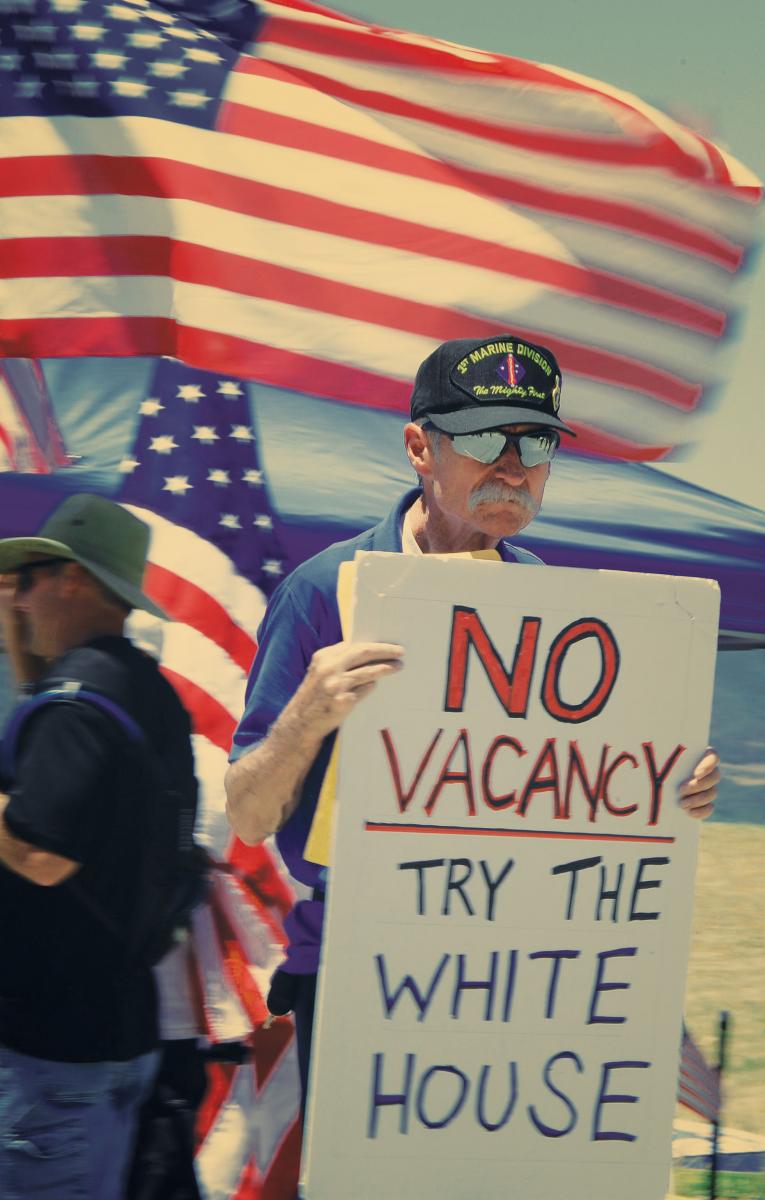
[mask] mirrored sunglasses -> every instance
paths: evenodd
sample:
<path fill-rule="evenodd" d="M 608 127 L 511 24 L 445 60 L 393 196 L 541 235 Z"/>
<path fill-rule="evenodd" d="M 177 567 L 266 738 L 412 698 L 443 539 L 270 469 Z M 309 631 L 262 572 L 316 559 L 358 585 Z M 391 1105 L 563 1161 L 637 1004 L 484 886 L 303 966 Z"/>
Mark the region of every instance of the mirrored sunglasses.
<path fill-rule="evenodd" d="M 505 452 L 510 444 L 517 450 L 522 465 L 528 468 L 552 461 L 560 443 L 560 436 L 556 430 L 546 428 L 519 433 L 510 433 L 495 429 L 465 434 L 443 433 L 451 440 L 454 450 L 461 455 L 472 458 L 487 465 L 496 462 Z"/>

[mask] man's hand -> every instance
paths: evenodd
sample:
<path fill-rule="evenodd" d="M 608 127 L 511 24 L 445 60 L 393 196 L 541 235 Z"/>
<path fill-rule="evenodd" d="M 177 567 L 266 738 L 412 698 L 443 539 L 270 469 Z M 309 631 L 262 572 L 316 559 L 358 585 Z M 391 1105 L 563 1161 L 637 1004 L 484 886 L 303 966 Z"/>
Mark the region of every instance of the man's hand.
<path fill-rule="evenodd" d="M 403 667 L 403 647 L 394 644 L 367 642 L 342 642 L 317 650 L 311 660 L 307 673 L 294 699 L 295 706 L 300 719 L 318 736 L 322 738 L 339 727 L 361 698 L 367 695 L 379 680 Z"/>
<path fill-rule="evenodd" d="M 305 778 L 327 735 L 339 727 L 361 698 L 367 695 L 379 680 L 403 667 L 403 647 L 394 644 L 366 642 L 341 642 L 315 651 L 301 685 L 261 742 L 253 749 L 230 764 L 225 779 L 228 818 L 235 832 L 247 843 L 256 844 L 281 828 L 297 807 Z"/>
<path fill-rule="evenodd" d="M 714 808 L 721 776 L 719 768 L 719 756 L 713 748 L 709 748 L 699 761 L 692 776 L 679 787 L 680 806 L 693 818 L 704 819 L 710 816 Z"/>
<path fill-rule="evenodd" d="M 0 574 L 0 620 L 3 624 L 12 617 L 14 610 L 14 603 L 16 588 L 16 575 L 7 573 L 5 574 Z"/>
<path fill-rule="evenodd" d="M 29 652 L 24 646 L 24 615 L 15 608 L 17 581 L 15 573 L 0 574 L 0 635 L 11 665 L 17 686 L 35 683 L 43 676 L 45 667 L 43 660 Z"/>

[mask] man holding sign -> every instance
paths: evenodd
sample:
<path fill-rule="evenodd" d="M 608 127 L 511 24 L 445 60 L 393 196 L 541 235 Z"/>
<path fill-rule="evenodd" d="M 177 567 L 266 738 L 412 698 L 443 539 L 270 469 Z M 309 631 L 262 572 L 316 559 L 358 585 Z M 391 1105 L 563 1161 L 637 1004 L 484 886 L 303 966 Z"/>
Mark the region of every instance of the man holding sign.
<path fill-rule="evenodd" d="M 416 377 L 404 439 L 408 459 L 419 477 L 419 487 L 406 494 L 382 523 L 350 540 L 332 546 L 297 568 L 275 591 L 258 634 L 259 649 L 248 685 L 245 711 L 235 736 L 226 783 L 230 823 L 245 842 L 256 843 L 273 833 L 292 876 L 313 890 L 313 900 L 298 903 L 291 917 L 291 948 L 276 985 L 288 994 L 272 1004 L 277 1011 L 295 1010 L 302 1083 L 305 1091 L 324 900 L 325 869 L 305 859 L 304 852 L 337 729 L 378 681 L 404 667 L 402 646 L 383 643 L 343 641 L 336 594 L 338 568 L 360 551 L 384 551 L 415 555 L 494 550 L 504 562 L 541 565 L 536 556 L 506 540 L 520 532 L 538 512 L 561 433 L 574 436 L 559 416 L 562 374 L 551 351 L 508 333 L 488 340 L 460 339 L 441 344 L 422 364 Z M 712 812 L 719 778 L 717 754 L 707 752 L 680 791 L 680 804 L 691 816 L 704 818 Z"/>

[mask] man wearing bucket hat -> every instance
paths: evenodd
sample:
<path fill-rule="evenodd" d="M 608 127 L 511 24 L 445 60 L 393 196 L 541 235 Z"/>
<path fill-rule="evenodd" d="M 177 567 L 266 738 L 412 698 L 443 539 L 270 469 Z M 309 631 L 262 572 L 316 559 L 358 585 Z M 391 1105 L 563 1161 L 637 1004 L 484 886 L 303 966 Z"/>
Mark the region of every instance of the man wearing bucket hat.
<path fill-rule="evenodd" d="M 141 798 L 148 796 L 147 751 L 160 756 L 172 788 L 196 801 L 188 715 L 152 660 L 123 637 L 124 621 L 133 607 L 164 615 L 141 588 L 150 534 L 148 527 L 120 505 L 93 495 L 73 495 L 54 511 L 36 536 L 0 540 L 0 574 L 14 585 L 11 601 L 4 604 L 5 641 L 17 667 L 31 675 L 31 694 L 11 718 L 4 743 L 3 786 L 0 808 L 0 1195 L 117 1200 L 122 1195 L 138 1110 L 154 1078 L 158 1059 L 156 998 L 151 966 L 131 951 L 129 935 L 139 904 L 139 866 L 147 827 Z"/>
<path fill-rule="evenodd" d="M 504 561 L 534 565 L 541 560 L 509 541 L 536 516 L 561 434 L 574 435 L 560 417 L 561 372 L 551 351 L 508 332 L 491 338 L 452 340 L 441 345 L 419 366 L 404 435 L 406 454 L 419 479 L 419 487 L 407 493 L 379 525 L 346 542 L 336 544 L 297 568 L 274 592 L 258 634 L 258 651 L 248 685 L 245 711 L 236 732 L 226 782 L 230 822 L 243 841 L 258 842 L 273 832 L 292 875 L 314 890 L 314 900 L 300 902 L 289 919 L 292 944 L 283 970 L 276 975 L 271 1000 L 273 1011 L 295 1010 L 301 1073 L 305 1087 L 323 909 L 324 870 L 305 860 L 303 852 L 336 732 L 344 719 L 380 678 L 403 667 L 401 646 L 343 642 L 336 598 L 337 569 L 359 549 L 416 554 L 496 549 Z M 681 793 L 680 804 L 697 817 L 711 813 L 718 781 L 717 755 L 707 754 Z"/>

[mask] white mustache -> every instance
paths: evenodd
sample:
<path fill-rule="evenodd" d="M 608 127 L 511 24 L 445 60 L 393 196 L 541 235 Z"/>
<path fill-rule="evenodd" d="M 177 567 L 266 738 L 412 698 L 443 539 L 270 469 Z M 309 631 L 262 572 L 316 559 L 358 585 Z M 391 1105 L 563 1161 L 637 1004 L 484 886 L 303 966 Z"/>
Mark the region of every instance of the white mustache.
<path fill-rule="evenodd" d="M 537 513 L 539 506 L 526 490 L 498 481 L 488 481 L 472 492 L 468 499 L 468 510 L 473 511 L 480 505 L 487 502 L 506 502 L 513 501 L 523 507 L 533 515 Z"/>

